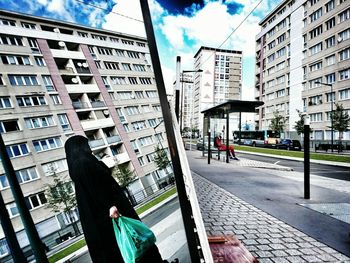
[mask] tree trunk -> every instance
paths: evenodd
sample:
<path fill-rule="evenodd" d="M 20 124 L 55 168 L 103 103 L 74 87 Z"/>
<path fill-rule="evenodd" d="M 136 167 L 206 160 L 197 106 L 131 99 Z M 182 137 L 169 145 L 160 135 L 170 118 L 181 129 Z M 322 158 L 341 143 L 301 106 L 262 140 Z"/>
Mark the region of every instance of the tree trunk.
<path fill-rule="evenodd" d="M 72 213 L 71 209 L 68 213 L 70 220 L 72 224 L 72 228 L 73 226 L 75 236 L 79 236 L 81 234 L 79 228 L 77 224 L 77 221 L 75 221 L 73 215 L 72 217 Z"/>

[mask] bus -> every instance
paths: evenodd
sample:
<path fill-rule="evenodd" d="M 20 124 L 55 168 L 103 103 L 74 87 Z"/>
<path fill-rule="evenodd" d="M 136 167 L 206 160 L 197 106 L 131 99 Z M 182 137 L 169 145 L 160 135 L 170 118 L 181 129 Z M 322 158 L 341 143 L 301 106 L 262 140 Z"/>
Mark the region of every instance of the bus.
<path fill-rule="evenodd" d="M 243 130 L 241 131 L 233 131 L 233 137 L 235 142 L 239 144 L 248 145 L 255 147 L 257 146 L 264 147 L 275 147 L 278 142 L 279 142 L 280 138 L 280 134 L 279 132 L 275 132 L 271 130 L 259 130 L 251 131 Z"/>

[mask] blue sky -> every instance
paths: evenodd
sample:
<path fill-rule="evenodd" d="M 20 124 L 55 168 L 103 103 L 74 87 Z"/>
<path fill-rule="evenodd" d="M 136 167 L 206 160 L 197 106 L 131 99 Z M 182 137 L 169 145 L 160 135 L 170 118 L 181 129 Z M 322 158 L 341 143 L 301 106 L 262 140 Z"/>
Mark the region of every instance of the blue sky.
<path fill-rule="evenodd" d="M 176 56 L 181 56 L 182 69 L 193 69 L 193 57 L 201 46 L 219 47 L 224 41 L 257 4 L 259 0 L 223 0 L 219 1 L 207 0 L 195 0 L 191 1 L 181 0 L 170 1 L 166 0 L 148 0 L 156 36 L 158 49 L 162 65 L 164 79 L 168 90 L 171 90 L 172 84 L 175 77 L 175 68 Z M 14 1 L 0 0 L 0 8 L 40 16 L 48 17 L 115 31 L 145 36 L 141 12 L 138 0 L 18 0 Z M 263 0 L 258 7 L 224 44 L 220 48 L 239 50 L 243 50 L 243 99 L 253 99 L 254 69 L 255 36 L 260 30 L 258 22 L 282 1 L 280 0 Z"/>

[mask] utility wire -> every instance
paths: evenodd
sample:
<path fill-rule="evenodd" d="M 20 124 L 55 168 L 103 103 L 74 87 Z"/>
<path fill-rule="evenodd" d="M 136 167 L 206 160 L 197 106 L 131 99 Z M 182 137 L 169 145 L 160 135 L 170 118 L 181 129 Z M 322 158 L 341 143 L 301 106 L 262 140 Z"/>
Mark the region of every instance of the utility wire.
<path fill-rule="evenodd" d="M 104 11 L 108 11 L 109 12 L 123 17 L 129 19 L 139 22 L 144 23 L 143 21 L 132 17 L 128 16 L 112 11 L 112 10 L 110 11 L 105 8 L 101 7 L 100 6 L 89 3 L 86 3 L 82 0 L 73 0 L 75 1 L 85 5 L 93 7 Z"/>

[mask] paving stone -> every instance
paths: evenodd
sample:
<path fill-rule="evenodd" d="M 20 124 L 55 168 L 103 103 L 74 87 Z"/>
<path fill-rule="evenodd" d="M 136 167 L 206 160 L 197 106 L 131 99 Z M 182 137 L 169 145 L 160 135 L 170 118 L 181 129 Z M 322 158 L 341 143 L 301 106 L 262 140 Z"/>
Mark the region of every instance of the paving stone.
<path fill-rule="evenodd" d="M 289 263 L 291 262 L 286 259 L 287 258 L 282 257 L 278 257 L 276 258 L 272 258 L 272 261 L 276 263 Z"/>
<path fill-rule="evenodd" d="M 312 248 L 315 246 L 311 243 L 305 242 L 303 243 L 298 243 L 298 245 L 302 248 Z"/>
<path fill-rule="evenodd" d="M 297 241 L 295 239 L 291 238 L 282 238 L 283 241 L 287 243 L 296 243 Z"/>
<path fill-rule="evenodd" d="M 301 257 L 297 256 L 292 256 L 290 257 L 286 257 L 287 260 L 289 260 L 289 262 L 294 263 L 301 263 L 308 262 Z"/>
<path fill-rule="evenodd" d="M 320 259 L 315 256 L 311 255 L 305 255 L 301 257 L 308 262 L 312 263 L 313 262 L 320 262 Z"/>
<path fill-rule="evenodd" d="M 256 253 L 260 259 L 261 258 L 273 257 L 273 254 L 271 252 L 267 251 L 256 251 Z"/>
<path fill-rule="evenodd" d="M 257 239 L 257 242 L 261 244 L 268 244 L 271 242 L 267 239 Z"/>
<path fill-rule="evenodd" d="M 302 255 L 302 254 L 299 250 L 295 249 L 286 249 L 285 252 L 292 256 L 295 256 Z"/>
<path fill-rule="evenodd" d="M 284 245 L 280 244 L 269 244 L 270 247 L 275 250 L 285 249 L 286 247 Z"/>
<path fill-rule="evenodd" d="M 245 239 L 247 240 L 242 240 L 243 243 L 247 245 L 258 245 L 259 244 L 256 240 L 252 239 Z"/>
<path fill-rule="evenodd" d="M 263 258 L 259 259 L 259 262 L 262 263 L 273 263 L 273 261 L 271 259 L 267 258 Z"/>
<path fill-rule="evenodd" d="M 334 257 L 328 254 L 320 254 L 316 256 L 325 262 L 330 262 L 338 260 Z"/>
<path fill-rule="evenodd" d="M 288 254 L 282 250 L 273 250 L 275 251 L 271 251 L 274 255 L 275 256 L 280 257 L 284 257 L 288 256 Z"/>
<path fill-rule="evenodd" d="M 315 251 L 309 248 L 303 248 L 299 249 L 300 252 L 305 255 L 313 255 L 317 254 Z"/>
<path fill-rule="evenodd" d="M 261 251 L 268 251 L 273 249 L 269 246 L 267 245 L 257 245 L 257 248 Z"/>

